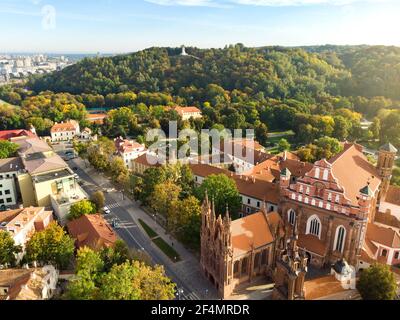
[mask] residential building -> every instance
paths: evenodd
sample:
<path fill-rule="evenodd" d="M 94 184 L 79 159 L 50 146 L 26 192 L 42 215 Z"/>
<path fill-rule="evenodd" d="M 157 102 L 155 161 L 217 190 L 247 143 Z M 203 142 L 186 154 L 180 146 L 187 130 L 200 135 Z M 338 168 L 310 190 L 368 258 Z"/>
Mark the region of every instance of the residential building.
<path fill-rule="evenodd" d="M 0 300 L 47 300 L 52 298 L 57 289 L 58 275 L 59 275 L 58 270 L 51 265 L 48 265 L 41 268 L 21 269 L 6 269 L 0 270 Z"/>
<path fill-rule="evenodd" d="M 92 129 L 85 127 L 81 132 L 79 136 L 79 139 L 84 140 L 97 140 L 97 135 L 93 135 Z"/>
<path fill-rule="evenodd" d="M 183 107 L 177 106 L 173 108 L 181 117 L 183 121 L 189 120 L 191 118 L 195 119 L 202 118 L 202 115 L 201 110 L 196 107 L 190 106 L 192 107 Z"/>
<path fill-rule="evenodd" d="M 219 146 L 212 146 L 212 155 L 218 155 L 223 154 L 225 159 L 224 163 L 228 163 L 232 164 L 237 174 L 242 174 L 251 170 L 257 165 L 274 156 L 270 154 L 265 152 L 257 146 L 260 145 L 253 140 L 235 139 L 230 140 L 222 141 Z"/>
<path fill-rule="evenodd" d="M 43 207 L 28 207 L 19 209 L 1 212 L 0 213 L 0 230 L 10 232 L 16 245 L 22 246 L 23 250 L 19 255 L 17 261 L 21 260 L 24 254 L 25 245 L 35 232 L 41 231 L 45 229 L 53 219 L 52 212 L 47 210 Z"/>
<path fill-rule="evenodd" d="M 91 248 L 97 250 L 101 249 L 105 247 L 112 247 L 118 238 L 116 234 L 106 220 L 99 214 L 94 215 L 84 215 L 79 218 L 72 221 L 68 222 L 67 227 L 70 234 L 76 241 L 75 243 L 77 248 L 86 246 Z"/>
<path fill-rule="evenodd" d="M 146 169 L 153 167 L 157 167 L 162 165 L 158 163 L 158 158 L 154 155 L 152 155 L 148 153 L 144 153 L 131 161 L 132 165 L 131 169 L 134 174 L 143 175 Z"/>
<path fill-rule="evenodd" d="M 36 206 L 51 207 L 52 205 L 57 215 L 60 210 L 52 199 L 57 198 L 70 199 L 71 202 L 62 201 L 63 206 L 67 207 L 76 200 L 86 198 L 86 194 L 76 181 L 75 174 L 62 159 L 59 155 L 57 155 L 49 145 L 43 141 L 37 138 L 27 138 L 23 138 L 13 139 L 13 142 L 18 144 L 20 147 L 18 151 L 19 156 L 23 164 L 24 172 L 18 175 L 18 182 L 24 206 Z"/>
<path fill-rule="evenodd" d="M 396 265 L 400 265 L 400 234 L 397 230 L 384 226 L 373 223 L 368 223 L 365 241 L 358 263 L 358 267 L 360 270 L 368 267 L 375 262 L 396 266 Z"/>
<path fill-rule="evenodd" d="M 58 123 L 56 122 L 50 130 L 52 142 L 66 141 L 70 141 L 74 139 L 75 136 L 79 136 L 80 132 L 80 128 L 78 122 L 74 120 L 69 120 L 69 121 Z"/>
<path fill-rule="evenodd" d="M 128 169 L 132 169 L 132 160 L 133 160 L 146 153 L 146 148 L 144 144 L 140 144 L 135 141 L 131 140 L 124 139 L 121 137 L 119 137 L 114 140 L 117 152 L 122 158 L 125 164 Z"/>
<path fill-rule="evenodd" d="M 18 185 L 18 175 L 23 171 L 23 165 L 21 159 L 17 157 L 14 158 L 0 159 L 0 208 L 3 208 L 13 206 L 17 204 L 19 190 Z"/>

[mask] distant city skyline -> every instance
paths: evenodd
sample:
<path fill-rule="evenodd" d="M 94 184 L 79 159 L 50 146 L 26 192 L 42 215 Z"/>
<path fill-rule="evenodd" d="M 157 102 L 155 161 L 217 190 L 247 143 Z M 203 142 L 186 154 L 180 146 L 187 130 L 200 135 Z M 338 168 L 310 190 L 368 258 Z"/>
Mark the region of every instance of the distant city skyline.
<path fill-rule="evenodd" d="M 83 1 L 39 0 L 0 0 L 0 27 L 3 31 L 0 52 L 7 53 L 29 53 L 78 54 L 91 53 L 114 54 L 132 52 L 154 46 L 164 46 L 177 47 L 183 45 L 203 48 L 220 47 L 231 44 L 240 43 L 252 47 L 277 45 L 290 46 L 323 45 L 327 44 L 340 45 L 400 45 L 400 39 L 397 34 L 400 29 L 400 1 L 392 0 L 134 0 L 87 0 Z"/>

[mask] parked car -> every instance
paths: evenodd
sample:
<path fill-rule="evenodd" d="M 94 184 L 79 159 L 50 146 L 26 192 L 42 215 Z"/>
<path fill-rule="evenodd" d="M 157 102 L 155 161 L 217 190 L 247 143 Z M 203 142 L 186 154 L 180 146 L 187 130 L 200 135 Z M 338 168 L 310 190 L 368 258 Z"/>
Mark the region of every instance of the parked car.
<path fill-rule="evenodd" d="M 106 215 L 111 213 L 110 209 L 109 208 L 105 206 L 103 209 L 104 214 L 106 214 Z"/>
<path fill-rule="evenodd" d="M 116 191 L 116 189 L 114 188 L 106 188 L 105 191 L 106 193 L 110 193 Z"/>

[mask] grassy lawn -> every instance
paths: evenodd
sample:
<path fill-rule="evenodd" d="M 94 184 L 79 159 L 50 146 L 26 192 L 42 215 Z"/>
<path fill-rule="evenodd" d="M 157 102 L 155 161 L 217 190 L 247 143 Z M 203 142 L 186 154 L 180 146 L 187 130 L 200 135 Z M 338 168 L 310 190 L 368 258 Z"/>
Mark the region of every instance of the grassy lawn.
<path fill-rule="evenodd" d="M 172 261 L 177 262 L 181 260 L 179 255 L 169 244 L 165 242 L 162 238 L 158 237 L 159 238 L 153 239 L 154 244 L 155 243 Z M 175 259 L 176 256 L 176 261 Z"/>
<path fill-rule="evenodd" d="M 151 239 L 157 237 L 158 235 L 153 229 L 148 226 L 145 222 L 140 219 L 138 220 L 141 225 L 146 232 L 147 234 Z"/>

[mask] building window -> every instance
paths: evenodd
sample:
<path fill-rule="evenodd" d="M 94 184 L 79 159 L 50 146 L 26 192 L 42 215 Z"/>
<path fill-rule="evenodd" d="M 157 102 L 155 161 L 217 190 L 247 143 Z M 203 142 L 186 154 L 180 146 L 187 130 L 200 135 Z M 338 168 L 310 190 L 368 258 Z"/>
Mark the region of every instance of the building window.
<path fill-rule="evenodd" d="M 328 169 L 325 169 L 323 175 L 323 180 L 326 180 L 324 181 L 328 180 L 328 176 L 329 172 Z"/>
<path fill-rule="evenodd" d="M 296 220 L 296 214 L 294 210 L 292 209 L 291 208 L 288 212 L 288 220 L 291 225 L 294 225 Z"/>
<path fill-rule="evenodd" d="M 246 211 L 249 215 L 250 213 L 250 208 L 248 207 L 247 206 Z"/>
<path fill-rule="evenodd" d="M 261 265 L 267 265 L 268 263 L 268 249 L 266 249 L 262 251 L 261 260 Z"/>
<path fill-rule="evenodd" d="M 309 195 L 310 193 L 310 188 L 308 185 L 306 189 L 306 194 Z"/>
<path fill-rule="evenodd" d="M 0 195 L 2 195 L 2 191 L 0 191 Z"/>
<path fill-rule="evenodd" d="M 399 259 L 399 252 L 397 251 L 394 256 L 394 259 L 397 259 L 395 260 Z"/>
<path fill-rule="evenodd" d="M 11 203 L 12 202 L 12 198 L 8 198 L 6 199 L 7 203 Z"/>
<path fill-rule="evenodd" d="M 319 179 L 320 175 L 320 170 L 321 169 L 317 168 L 315 170 L 315 178 Z"/>
<path fill-rule="evenodd" d="M 299 190 L 300 193 L 303 193 L 303 185 L 300 185 Z"/>
<path fill-rule="evenodd" d="M 247 204 L 249 204 L 250 206 L 251 200 L 249 199 L 247 199 Z"/>
<path fill-rule="evenodd" d="M 257 201 L 257 207 L 260 208 L 260 203 L 261 202 Z"/>
<path fill-rule="evenodd" d="M 0 199 L 0 204 L 4 204 L 4 199 Z"/>
<path fill-rule="evenodd" d="M 340 196 L 337 194 L 335 198 L 335 202 L 338 203 L 339 203 L 340 200 Z"/>
<path fill-rule="evenodd" d="M 382 256 L 386 257 L 387 255 L 387 250 L 385 249 L 383 249 L 381 253 L 381 257 Z"/>
<path fill-rule="evenodd" d="M 5 190 L 5 194 L 8 195 L 10 194 L 10 190 Z"/>
<path fill-rule="evenodd" d="M 315 199 L 312 199 L 311 203 L 314 207 L 316 203 L 315 200 Z"/>
<path fill-rule="evenodd" d="M 336 230 L 334 250 L 335 250 L 339 252 L 343 252 L 344 247 L 344 243 L 346 234 L 346 230 L 343 226 L 339 226 Z"/>
<path fill-rule="evenodd" d="M 307 234 L 310 234 L 320 237 L 321 231 L 321 223 L 319 218 L 315 215 L 314 215 L 310 217 L 307 222 Z"/>
<path fill-rule="evenodd" d="M 328 193 L 328 201 L 331 201 L 332 199 L 332 194 L 330 193 Z"/>

